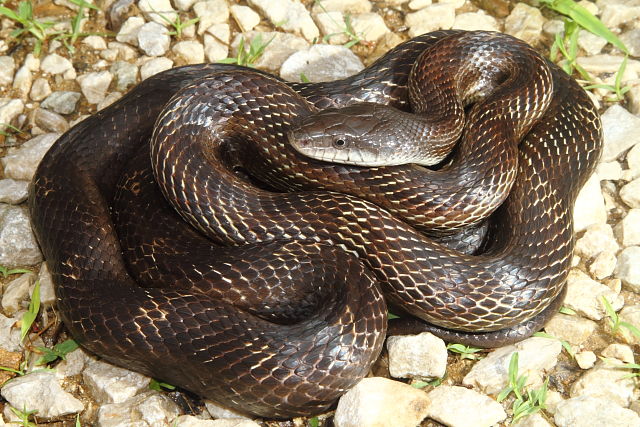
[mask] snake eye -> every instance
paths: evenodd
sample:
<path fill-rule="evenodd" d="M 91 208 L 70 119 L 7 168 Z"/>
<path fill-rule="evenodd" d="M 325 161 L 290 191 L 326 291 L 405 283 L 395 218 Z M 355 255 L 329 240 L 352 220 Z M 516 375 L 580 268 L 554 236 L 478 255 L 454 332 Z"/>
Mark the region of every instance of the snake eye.
<path fill-rule="evenodd" d="M 335 140 L 334 141 L 334 146 L 338 148 L 340 148 L 344 147 L 346 143 L 345 142 L 343 139 L 337 139 Z"/>

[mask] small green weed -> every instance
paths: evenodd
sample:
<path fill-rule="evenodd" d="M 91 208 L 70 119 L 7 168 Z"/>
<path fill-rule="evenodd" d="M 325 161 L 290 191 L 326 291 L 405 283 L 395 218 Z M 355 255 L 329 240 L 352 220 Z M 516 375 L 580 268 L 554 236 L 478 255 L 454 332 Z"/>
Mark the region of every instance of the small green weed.
<path fill-rule="evenodd" d="M 319 421 L 318 417 L 308 418 L 308 427 L 319 427 Z"/>
<path fill-rule="evenodd" d="M 56 24 L 48 21 L 45 22 L 34 19 L 32 1 L 21 1 L 18 5 L 17 11 L 10 9 L 4 6 L 0 6 L 0 14 L 19 24 L 22 27 L 14 29 L 9 35 L 14 38 L 20 38 L 30 33 L 35 38 L 34 47 L 34 55 L 38 57 L 41 51 L 43 42 L 48 38 L 47 30 Z"/>
<path fill-rule="evenodd" d="M 229 64 L 234 64 L 251 67 L 260 57 L 264 52 L 265 48 L 272 42 L 275 36 L 266 42 L 263 42 L 261 34 L 257 34 L 252 40 L 248 49 L 245 49 L 245 41 L 244 37 L 241 37 L 238 47 L 238 55 L 234 58 L 225 58 L 218 62 L 222 63 Z"/>
<path fill-rule="evenodd" d="M 629 52 L 623 42 L 614 34 L 596 17 L 583 7 L 572 0 L 540 0 L 544 6 L 560 14 L 565 16 L 563 35 L 557 33 L 550 51 L 550 57 L 552 61 L 557 62 L 559 53 L 566 59 L 562 67 L 568 74 L 572 74 L 575 69 L 583 79 L 589 81 L 593 80 L 589 73 L 577 63 L 578 45 L 579 32 L 584 29 L 602 38 L 623 52 L 626 56 L 617 72 L 615 84 L 611 85 L 595 84 L 585 87 L 585 89 L 592 89 L 596 88 L 603 89 L 613 92 L 616 96 L 604 98 L 608 102 L 616 102 L 622 100 L 629 87 L 622 87 L 621 79 L 625 69 Z"/>
<path fill-rule="evenodd" d="M 176 387 L 168 383 L 162 382 L 152 378 L 149 384 L 149 388 L 156 391 L 170 391 L 175 390 Z"/>
<path fill-rule="evenodd" d="M 37 365 L 41 365 L 50 363 L 58 359 L 66 360 L 66 355 L 71 352 L 78 348 L 78 344 L 72 339 L 69 339 L 55 345 L 51 349 L 44 347 L 37 347 L 37 350 L 43 353 L 43 355 L 36 363 Z"/>
<path fill-rule="evenodd" d="M 497 402 L 503 402 L 512 392 L 515 396 L 515 400 L 512 404 L 512 424 L 524 417 L 532 414 L 544 408 L 547 395 L 548 385 L 548 379 L 540 388 L 533 390 L 524 390 L 527 379 L 527 375 L 518 375 L 518 352 L 514 352 L 510 360 L 509 370 L 508 374 L 509 380 L 509 384 L 505 389 L 501 391 L 497 398 Z"/>
<path fill-rule="evenodd" d="M 605 296 L 601 296 L 601 300 L 605 310 L 606 314 L 609 318 L 609 322 L 611 329 L 611 333 L 614 335 L 620 332 L 620 327 L 623 327 L 630 331 L 635 336 L 640 338 L 640 329 L 633 325 L 627 322 L 620 320 L 619 316 L 613 308 L 611 304 Z"/>
<path fill-rule="evenodd" d="M 437 387 L 442 384 L 442 383 L 446 377 L 446 373 L 442 378 L 436 378 L 430 381 L 416 381 L 411 384 L 411 386 L 415 388 L 420 389 L 424 388 L 428 386 Z"/>
<path fill-rule="evenodd" d="M 568 307 L 567 307 L 564 306 L 559 309 L 559 312 L 568 315 L 577 315 L 577 312 L 574 310 Z"/>
<path fill-rule="evenodd" d="M 9 269 L 3 266 L 0 266 L 0 273 L 3 277 L 4 278 L 8 277 L 9 275 L 18 274 L 28 273 L 31 271 L 24 269 Z"/>
<path fill-rule="evenodd" d="M 38 314 L 40 307 L 40 285 L 39 281 L 36 281 L 33 292 L 32 291 L 31 299 L 28 310 L 23 315 L 21 322 L 21 343 L 28 334 Z"/>
<path fill-rule="evenodd" d="M 628 56 L 625 56 L 616 74 L 614 85 L 598 84 L 594 84 L 586 86 L 585 85 L 585 89 L 593 89 L 600 88 L 612 92 L 616 95 L 612 97 L 605 97 L 604 100 L 611 102 L 616 102 L 620 101 L 624 99 L 624 95 L 630 90 L 629 86 L 622 87 L 622 78 L 627 66 Z"/>
<path fill-rule="evenodd" d="M 447 345 L 446 349 L 454 353 L 460 354 L 460 358 L 463 359 L 477 360 L 481 358 L 480 355 L 475 354 L 484 350 L 482 349 L 455 343 Z"/>
<path fill-rule="evenodd" d="M 21 411 L 13 407 L 10 407 L 11 411 L 18 417 L 20 421 L 20 425 L 24 427 L 36 427 L 37 425 L 29 421 L 29 418 L 33 416 L 38 410 L 27 410 L 23 406 L 23 410 Z"/>
<path fill-rule="evenodd" d="M 176 19 L 172 20 L 162 13 L 157 11 L 152 7 L 152 10 L 164 21 L 173 27 L 175 31 L 170 31 L 167 33 L 171 36 L 175 36 L 178 38 L 182 38 L 182 33 L 184 29 L 194 25 L 201 20 L 199 17 L 194 18 L 183 21 L 179 13 L 177 13 L 175 18 Z"/>
<path fill-rule="evenodd" d="M 69 52 L 73 54 L 75 51 L 74 44 L 80 36 L 84 37 L 92 34 L 90 33 L 84 33 L 80 32 L 82 21 L 85 17 L 85 9 L 91 9 L 96 11 L 100 11 L 100 9 L 94 5 L 83 0 L 69 0 L 73 3 L 76 4 L 79 8 L 76 15 L 74 17 L 71 22 L 71 33 L 58 32 L 54 38 L 54 39 L 59 40 L 63 43 Z"/>

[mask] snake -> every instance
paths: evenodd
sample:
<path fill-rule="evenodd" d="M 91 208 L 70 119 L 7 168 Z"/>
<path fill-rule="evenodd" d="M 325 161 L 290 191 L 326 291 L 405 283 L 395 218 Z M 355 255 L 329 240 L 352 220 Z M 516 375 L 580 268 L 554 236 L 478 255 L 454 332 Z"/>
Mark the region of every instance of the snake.
<path fill-rule="evenodd" d="M 173 68 L 144 80 L 117 102 L 82 121 L 61 136 L 42 159 L 30 187 L 29 202 L 32 225 L 55 283 L 58 312 L 71 335 L 86 349 L 108 361 L 160 379 L 245 413 L 278 420 L 324 412 L 368 373 L 383 347 L 389 307 L 415 317 L 413 325 L 452 340 L 491 347 L 522 339 L 541 327 L 560 305 L 574 245 L 571 212 L 578 191 L 595 167 L 603 144 L 599 116 L 589 97 L 572 78 L 517 39 L 497 33 L 455 31 L 431 32 L 402 43 L 358 74 L 334 82 L 292 83 L 260 71 L 229 64 L 198 64 Z M 437 154 L 423 163 L 441 162 L 431 169 L 417 164 L 369 167 L 330 163 L 307 157 L 292 146 L 297 137 L 329 122 L 317 116 L 325 110 L 337 115 L 337 129 L 348 122 L 343 109 L 388 105 L 390 114 L 409 120 L 408 113 L 421 102 L 412 91 L 440 87 L 421 75 L 432 70 L 445 87 L 415 109 L 420 128 L 443 129 L 450 135 L 433 141 Z M 471 250 L 461 250 L 471 239 L 464 228 L 480 224 L 486 233 Z M 441 112 L 455 110 L 452 121 L 427 118 L 430 110 Z M 476 170 L 483 156 L 503 164 Z M 494 194 L 492 202 L 474 201 L 486 192 Z M 461 140 L 448 155 L 445 150 L 459 135 Z M 444 99 L 456 98 L 456 107 L 445 106 Z M 463 182 L 445 182 L 445 174 Z M 499 106 L 499 117 L 488 117 Z"/>

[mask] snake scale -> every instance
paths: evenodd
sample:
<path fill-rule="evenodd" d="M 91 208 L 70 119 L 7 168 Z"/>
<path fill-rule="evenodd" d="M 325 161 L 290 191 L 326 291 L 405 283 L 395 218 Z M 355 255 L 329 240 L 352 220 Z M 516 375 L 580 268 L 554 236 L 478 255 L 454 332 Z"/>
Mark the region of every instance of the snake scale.
<path fill-rule="evenodd" d="M 421 326 L 449 339 L 491 347 L 522 338 L 539 327 L 559 305 L 573 249 L 571 211 L 576 194 L 595 166 L 601 147 L 600 119 L 586 93 L 568 76 L 515 39 L 497 33 L 448 31 L 426 34 L 403 43 L 357 75 L 334 83 L 286 83 L 265 73 L 232 65 L 204 64 L 179 67 L 148 78 L 113 105 L 80 122 L 57 141 L 40 164 L 29 193 L 33 226 L 55 282 L 59 313 L 71 334 L 87 349 L 116 364 L 148 374 L 245 412 L 276 419 L 322 412 L 366 374 L 381 350 L 387 327 L 387 303 L 429 322 Z M 445 166 L 434 172 L 415 165 L 370 168 L 326 163 L 304 157 L 290 146 L 288 136 L 303 119 L 321 109 L 346 107 L 361 102 L 388 104 L 401 112 L 409 110 L 408 77 L 433 68 L 438 79 L 456 86 L 460 112 L 467 110 L 480 126 L 462 118 L 457 131 L 467 148 L 456 148 Z M 474 224 L 494 211 L 485 224 L 487 235 L 475 256 L 459 252 L 419 232 L 434 223 L 433 234 Z M 491 164 L 481 172 L 472 171 L 486 156 L 508 167 L 502 175 Z M 501 200 L 466 209 L 482 193 L 493 193 Z M 484 143 L 473 140 L 503 133 L 511 144 Z M 446 74 L 455 61 L 467 76 L 454 81 Z M 456 174 L 466 190 L 461 193 L 443 177 Z M 494 120 L 479 106 L 484 102 L 502 111 Z M 492 65 L 487 54 L 493 52 L 509 66 Z M 445 93 L 424 107 L 438 112 L 438 102 Z M 527 78 L 534 88 L 522 87 Z M 525 125 L 510 121 L 525 118 Z"/>

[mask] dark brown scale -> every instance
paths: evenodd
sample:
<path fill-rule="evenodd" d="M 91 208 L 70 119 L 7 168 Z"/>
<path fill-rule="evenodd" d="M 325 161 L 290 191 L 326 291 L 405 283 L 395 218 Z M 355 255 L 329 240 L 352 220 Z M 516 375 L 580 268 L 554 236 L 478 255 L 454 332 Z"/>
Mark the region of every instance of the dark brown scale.
<path fill-rule="evenodd" d="M 267 417 L 284 418 L 321 412 L 364 376 L 380 350 L 386 329 L 386 307 L 379 290 L 379 280 L 389 301 L 434 324 L 433 331 L 460 341 L 490 346 L 521 339 L 539 327 L 558 304 L 572 252 L 571 208 L 577 191 L 589 176 L 600 154 L 600 121 L 587 95 L 562 71 L 553 66 L 554 96 L 547 112 L 520 145 L 517 178 L 506 201 L 490 219 L 484 254 L 470 257 L 442 247 L 372 203 L 330 192 L 271 193 L 237 176 L 232 167 L 250 170 L 268 153 L 275 157 L 270 163 L 296 174 L 306 167 L 319 176 L 326 173 L 347 181 L 355 174 L 370 174 L 369 192 L 385 186 L 382 176 L 353 167 L 327 166 L 293 157 L 284 145 L 291 125 L 313 109 L 305 97 L 317 106 L 338 106 L 361 101 L 378 101 L 406 107 L 406 73 L 422 50 L 450 33 L 441 32 L 422 36 L 400 46 L 364 72 L 341 82 L 294 86 L 303 96 L 264 73 L 223 65 L 197 65 L 173 69 L 147 79 L 115 104 L 80 123 L 60 138 L 41 162 L 31 187 L 29 200 L 34 228 L 56 285 L 59 312 L 72 335 L 89 350 L 114 363 L 157 377 L 243 411 Z M 162 127 L 155 139 L 162 143 L 165 133 L 179 136 L 165 154 L 153 154 L 163 191 L 194 213 L 181 213 L 196 227 L 177 222 L 177 216 L 160 197 L 144 154 L 156 120 Z M 181 102 L 179 96 L 190 96 L 179 124 L 170 112 Z M 280 187 L 293 179 L 274 176 L 264 187 Z M 205 128 L 217 118 L 227 118 L 224 127 Z M 171 180 L 184 184 L 174 191 L 164 184 Z M 164 159 L 184 161 L 170 166 Z M 116 210 L 117 227 L 109 213 Z M 295 185 L 307 188 L 307 179 Z M 232 161 L 227 167 L 216 161 Z M 223 138 L 214 140 L 207 131 Z"/>

